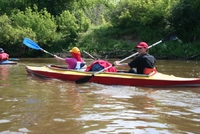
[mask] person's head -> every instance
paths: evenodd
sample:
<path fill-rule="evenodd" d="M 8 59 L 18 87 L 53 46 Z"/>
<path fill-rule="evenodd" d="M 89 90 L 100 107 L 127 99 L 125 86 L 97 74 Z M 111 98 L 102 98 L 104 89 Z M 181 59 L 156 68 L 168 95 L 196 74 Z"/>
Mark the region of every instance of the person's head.
<path fill-rule="evenodd" d="M 141 42 L 134 48 L 137 48 L 139 54 L 143 54 L 147 53 L 148 49 L 148 44 L 145 42 Z"/>
<path fill-rule="evenodd" d="M 78 62 L 79 61 L 82 62 L 81 54 L 79 49 L 77 47 L 73 47 L 70 51 L 72 55 L 72 57 L 76 58 Z"/>
<path fill-rule="evenodd" d="M 0 49 L 0 53 L 4 53 L 4 51 L 1 47 Z"/>

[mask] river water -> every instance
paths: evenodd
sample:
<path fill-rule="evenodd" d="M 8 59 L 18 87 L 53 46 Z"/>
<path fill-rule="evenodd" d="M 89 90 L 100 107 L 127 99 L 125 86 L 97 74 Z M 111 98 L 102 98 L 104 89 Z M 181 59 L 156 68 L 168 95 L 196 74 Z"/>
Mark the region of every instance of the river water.
<path fill-rule="evenodd" d="M 48 64 L 61 64 L 54 59 L 42 59 L 37 58 L 33 59 L 20 59 L 17 65 L 4 65 L 0 66 L 0 134 L 78 134 L 193 134 L 200 133 L 200 87 L 194 88 L 157 88 L 118 86 L 111 86 L 92 83 L 76 84 L 72 82 L 53 79 L 42 79 L 35 76 L 28 75 L 25 69 L 25 65 L 42 66 Z M 182 77 L 200 77 L 200 61 L 188 61 L 158 60 L 156 65 L 159 72 Z M 92 61 L 87 60 L 87 64 Z"/>

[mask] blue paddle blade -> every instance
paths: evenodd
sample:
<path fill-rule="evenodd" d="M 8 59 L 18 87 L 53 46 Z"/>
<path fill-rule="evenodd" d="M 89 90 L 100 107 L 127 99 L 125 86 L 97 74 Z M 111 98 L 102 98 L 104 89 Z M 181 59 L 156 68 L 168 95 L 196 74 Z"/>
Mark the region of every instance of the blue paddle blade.
<path fill-rule="evenodd" d="M 27 47 L 37 50 L 42 50 L 42 48 L 37 44 L 35 42 L 28 38 L 24 38 L 23 44 L 24 43 Z"/>

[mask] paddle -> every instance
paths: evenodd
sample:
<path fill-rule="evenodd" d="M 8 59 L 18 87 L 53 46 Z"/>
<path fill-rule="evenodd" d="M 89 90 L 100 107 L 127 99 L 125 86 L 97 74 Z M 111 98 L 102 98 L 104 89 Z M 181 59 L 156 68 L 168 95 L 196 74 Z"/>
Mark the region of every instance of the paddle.
<path fill-rule="evenodd" d="M 94 61 L 95 59 L 92 55 L 87 52 L 83 50 L 83 52 L 90 56 Z"/>
<path fill-rule="evenodd" d="M 149 48 L 150 48 L 160 43 L 165 41 L 176 40 L 177 39 L 176 35 L 176 31 L 173 31 L 173 32 L 167 35 L 161 40 L 155 43 L 148 47 Z M 103 71 L 108 69 L 112 67 L 113 66 L 115 65 L 111 65 L 111 66 L 105 68 L 99 71 L 94 73 L 90 76 L 87 76 L 82 78 L 75 81 L 77 83 L 75 84 L 85 83 L 89 81 L 92 77 L 101 72 L 103 72 Z M 138 52 L 135 53 L 119 61 L 119 63 L 124 61 L 138 54 Z"/>
<path fill-rule="evenodd" d="M 54 56 L 54 54 L 53 54 L 49 52 L 48 52 L 40 47 L 40 46 L 30 39 L 25 37 L 23 41 L 24 44 L 30 48 L 37 50 L 40 50 L 46 53 L 52 55 L 50 56 Z"/>

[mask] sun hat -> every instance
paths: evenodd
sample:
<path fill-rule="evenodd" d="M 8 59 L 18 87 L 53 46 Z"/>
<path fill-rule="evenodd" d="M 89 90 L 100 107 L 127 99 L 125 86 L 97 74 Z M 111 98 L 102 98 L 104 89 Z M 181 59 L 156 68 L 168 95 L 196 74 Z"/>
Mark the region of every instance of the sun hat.
<path fill-rule="evenodd" d="M 1 48 L 0 47 L 0 52 L 3 53 L 5 51 Z"/>
<path fill-rule="evenodd" d="M 145 42 L 141 42 L 134 48 L 144 48 L 148 49 L 148 44 Z"/>
<path fill-rule="evenodd" d="M 80 50 L 76 47 L 74 47 L 69 51 L 77 54 L 80 54 Z"/>

